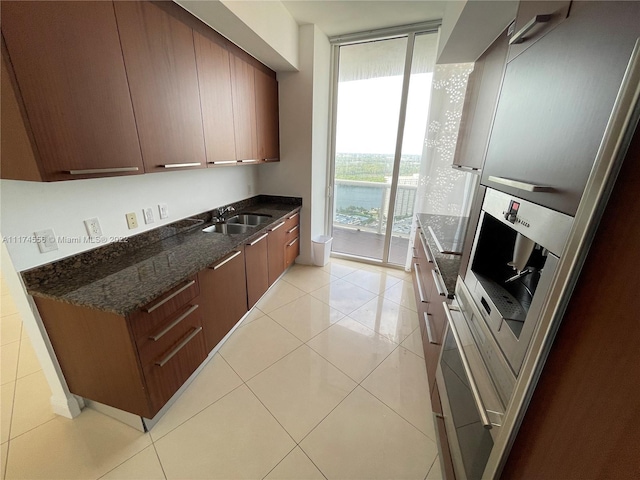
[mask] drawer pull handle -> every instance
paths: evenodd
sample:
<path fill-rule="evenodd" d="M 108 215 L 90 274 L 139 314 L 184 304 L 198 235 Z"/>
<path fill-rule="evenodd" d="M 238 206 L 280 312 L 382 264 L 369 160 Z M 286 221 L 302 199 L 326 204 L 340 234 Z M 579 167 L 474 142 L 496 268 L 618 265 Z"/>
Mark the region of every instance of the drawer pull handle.
<path fill-rule="evenodd" d="M 258 159 L 246 159 L 242 160 L 239 160 L 238 163 L 255 163 L 259 161 Z"/>
<path fill-rule="evenodd" d="M 423 315 L 424 317 L 426 328 L 429 343 L 432 344 L 436 345 L 440 345 L 440 343 L 439 343 L 433 339 L 431 327 L 431 323 L 429 318 L 431 315 L 425 312 Z"/>
<path fill-rule="evenodd" d="M 415 247 L 412 248 L 413 252 L 413 258 L 415 259 L 419 258 L 418 255 L 417 251 Z"/>
<path fill-rule="evenodd" d="M 179 289 L 174 292 L 170 295 L 154 305 L 143 310 L 147 313 L 151 313 L 152 312 L 164 304 L 190 287 L 196 283 L 195 280 L 191 280 Z"/>
<path fill-rule="evenodd" d="M 263 161 L 268 162 L 274 162 L 279 161 L 279 158 L 277 157 L 273 157 L 275 158 L 267 158 L 263 159 Z"/>
<path fill-rule="evenodd" d="M 253 246 L 268 236 L 268 233 L 266 233 L 264 234 L 255 240 L 247 244 L 249 246 Z"/>
<path fill-rule="evenodd" d="M 436 270 L 432 270 L 431 272 L 435 283 L 436 289 L 439 295 L 442 296 L 446 296 L 446 289 L 443 287 L 442 282 L 438 273 Z"/>
<path fill-rule="evenodd" d="M 238 162 L 235 160 L 228 160 L 224 161 L 216 161 L 206 162 L 209 164 L 218 165 L 235 164 Z"/>
<path fill-rule="evenodd" d="M 458 352 L 462 361 L 462 364 L 468 379 L 473 398 L 482 421 L 484 427 L 488 429 L 492 428 L 492 425 L 489 419 L 483 404 L 478 387 L 472 373 L 464 348 L 447 303 L 443 302 L 445 312 L 450 329 L 456 343 Z"/>
<path fill-rule="evenodd" d="M 416 282 L 418 287 L 418 291 L 421 304 L 422 303 L 428 303 L 424 296 L 423 291 L 421 280 L 420 267 L 418 263 L 414 263 L 414 267 L 416 275 Z"/>
<path fill-rule="evenodd" d="M 202 164 L 199 162 L 193 162 L 189 163 L 175 163 L 160 165 L 160 167 L 167 169 L 178 168 L 182 168 L 199 166 Z"/>
<path fill-rule="evenodd" d="M 526 40 L 525 36 L 532 28 L 538 24 L 548 22 L 552 18 L 552 14 L 542 14 L 535 16 L 516 33 L 513 36 L 509 41 L 509 45 L 522 43 Z"/>
<path fill-rule="evenodd" d="M 231 255 L 214 266 L 207 267 L 214 270 L 216 270 L 232 260 L 242 253 L 241 251 L 234 251 Z"/>
<path fill-rule="evenodd" d="M 425 252 L 425 253 L 428 263 L 434 263 L 433 257 L 431 253 L 431 251 L 426 242 L 423 231 L 420 231 L 420 237 L 421 243 Z"/>
<path fill-rule="evenodd" d="M 172 329 L 176 326 L 183 320 L 196 310 L 200 306 L 197 304 L 193 305 L 185 312 L 177 318 L 169 325 L 161 331 L 155 335 L 148 338 L 154 341 L 158 341 L 161 338 Z"/>
<path fill-rule="evenodd" d="M 69 170 L 68 173 L 72 175 L 97 174 L 107 173 L 111 173 L 130 172 L 137 171 L 140 169 L 137 167 L 117 167 L 115 168 L 109 168 L 87 169 Z"/>
<path fill-rule="evenodd" d="M 297 225 L 295 226 L 286 232 L 289 234 L 293 233 L 295 231 L 299 228 L 299 225 Z"/>
<path fill-rule="evenodd" d="M 164 358 L 154 364 L 157 366 L 162 367 L 168 362 L 198 334 L 203 330 L 201 326 L 195 329 L 183 340 L 168 354 Z"/>
<path fill-rule="evenodd" d="M 289 243 L 288 242 L 287 247 L 292 247 L 299 239 L 299 237 L 297 237 Z"/>
<path fill-rule="evenodd" d="M 274 227 L 269 230 L 270 231 L 272 232 L 278 229 L 286 223 L 284 221 L 280 223 Z"/>
<path fill-rule="evenodd" d="M 299 212 L 297 212 L 287 218 L 289 220 L 293 219 L 299 215 Z"/>
<path fill-rule="evenodd" d="M 528 183 L 505 178 L 504 177 L 490 176 L 488 178 L 489 182 L 490 181 L 522 190 L 532 192 L 548 192 L 555 191 L 553 187 Z"/>

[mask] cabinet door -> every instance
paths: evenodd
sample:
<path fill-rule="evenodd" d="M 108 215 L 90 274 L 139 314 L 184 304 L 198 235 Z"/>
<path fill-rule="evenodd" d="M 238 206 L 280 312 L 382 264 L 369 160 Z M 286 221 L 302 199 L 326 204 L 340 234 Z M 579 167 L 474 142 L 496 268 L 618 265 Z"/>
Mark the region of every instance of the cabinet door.
<path fill-rule="evenodd" d="M 257 126 L 258 158 L 264 161 L 279 161 L 279 126 L 278 103 L 278 85 L 275 77 L 268 75 L 260 70 L 255 69 L 256 110 Z"/>
<path fill-rule="evenodd" d="M 97 176 L 143 173 L 143 167 L 132 106 L 112 2 L 22 2 L 2 1 L 2 30 L 40 159 L 44 180 L 50 181 Z"/>
<path fill-rule="evenodd" d="M 224 258 L 199 273 L 200 289 L 201 293 L 199 298 L 203 319 L 203 326 L 207 351 L 210 352 L 247 312 L 247 294 L 244 252 L 242 246 L 229 254 Z"/>
<path fill-rule="evenodd" d="M 230 57 L 227 50 L 194 31 L 194 38 L 203 124 L 207 163 L 209 166 L 235 164 L 236 157 L 231 86 L 231 78 Z"/>
<path fill-rule="evenodd" d="M 268 269 L 269 285 L 272 285 L 284 271 L 285 267 L 285 240 L 286 236 L 285 221 L 281 221 L 269 230 L 269 234 L 267 238 L 268 248 Z"/>
<path fill-rule="evenodd" d="M 269 286 L 268 255 L 267 241 L 268 233 L 249 243 L 245 247 L 245 255 L 246 275 L 247 289 L 248 309 L 252 308 L 255 304 L 267 290 Z"/>
<path fill-rule="evenodd" d="M 599 146 L 633 47 L 640 34 L 640 2 L 591 2 L 573 2 L 569 18 L 508 64 L 506 70 L 482 177 L 482 184 L 571 215 L 575 214 Z M 552 192 L 533 192 L 489 180 L 490 175 L 554 188 Z"/>
<path fill-rule="evenodd" d="M 508 47 L 508 39 L 505 30 L 481 56 L 475 63 L 473 72 L 469 76 L 467 90 L 456 151 L 453 164 L 458 167 L 466 167 L 476 171 L 483 167 L 486 148 L 500 89 Z"/>
<path fill-rule="evenodd" d="M 192 30 L 188 27 L 149 2 L 115 1 L 114 5 L 118 24 L 143 157 L 146 172 L 155 172 L 178 168 L 201 168 L 205 166 L 205 155 L 202 120 Z"/>
<path fill-rule="evenodd" d="M 243 161 L 250 160 L 257 161 L 258 157 L 256 117 L 255 75 L 253 66 L 234 56 L 231 60 L 233 77 L 232 89 L 233 111 L 233 121 L 235 134 L 236 152 L 237 161 Z"/>

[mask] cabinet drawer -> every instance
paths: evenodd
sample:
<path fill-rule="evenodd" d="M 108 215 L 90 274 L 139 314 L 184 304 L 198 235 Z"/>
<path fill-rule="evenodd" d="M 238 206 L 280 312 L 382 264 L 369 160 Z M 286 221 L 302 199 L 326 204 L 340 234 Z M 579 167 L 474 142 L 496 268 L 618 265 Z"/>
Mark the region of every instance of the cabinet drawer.
<path fill-rule="evenodd" d="M 196 276 L 189 278 L 168 292 L 159 297 L 131 315 L 130 319 L 134 337 L 137 339 L 145 336 L 156 330 L 170 316 L 176 312 L 199 294 L 199 285 Z"/>
<path fill-rule="evenodd" d="M 441 414 L 434 413 L 434 425 L 436 432 L 437 442 L 442 470 L 442 478 L 449 480 L 455 480 L 455 476 L 451 454 L 448 442 L 448 439 L 444 419 Z"/>
<path fill-rule="evenodd" d="M 299 256 L 300 249 L 300 245 L 299 236 L 297 236 L 291 240 L 287 243 L 286 243 L 284 248 L 285 250 L 285 269 L 289 267 L 290 265 L 294 263 L 295 259 Z"/>
<path fill-rule="evenodd" d="M 182 338 L 190 331 L 201 326 L 202 326 L 202 312 L 196 298 L 195 301 L 190 302 L 173 315 L 169 316 L 166 321 L 160 324 L 146 335 L 139 337 L 136 341 L 141 363 L 144 368 L 164 355 Z"/>
<path fill-rule="evenodd" d="M 153 409 L 155 415 L 206 358 L 205 344 L 201 326 L 191 329 L 163 354 L 159 356 L 143 369 Z"/>

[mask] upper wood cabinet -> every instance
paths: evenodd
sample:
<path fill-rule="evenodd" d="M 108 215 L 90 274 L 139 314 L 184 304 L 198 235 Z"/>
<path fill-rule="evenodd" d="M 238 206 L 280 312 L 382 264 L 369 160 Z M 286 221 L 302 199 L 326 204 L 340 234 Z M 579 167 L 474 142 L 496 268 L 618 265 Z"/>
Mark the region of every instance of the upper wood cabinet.
<path fill-rule="evenodd" d="M 8 66 L 15 74 L 21 98 L 40 162 L 41 179 L 48 181 L 109 175 L 143 173 L 143 167 L 136 127 L 113 7 L 110 2 L 24 2 L 2 1 L 2 32 L 10 59 Z M 4 154 L 15 154 L 14 150 L 2 151 L 3 162 L 20 163 L 34 160 L 27 158 L 6 158 Z M 8 133 L 3 123 L 2 138 Z M 38 179 L 27 176 L 19 179 Z M 3 178 L 7 178 L 3 164 Z M 5 90 L 3 84 L 3 107 Z"/>
<path fill-rule="evenodd" d="M 146 172 L 164 171 L 176 168 L 203 168 L 206 161 L 193 35 L 192 29 L 150 2 L 128 2 L 114 2 L 114 5 L 136 119 L 144 163 Z"/>
<path fill-rule="evenodd" d="M 258 156 L 260 160 L 267 161 L 279 161 L 279 126 L 278 103 L 278 85 L 274 76 L 269 75 L 258 69 L 255 69 L 256 112 L 257 128 Z"/>
<path fill-rule="evenodd" d="M 239 58 L 234 56 L 231 60 L 233 80 L 232 87 L 233 113 L 234 112 L 233 118 L 235 134 L 236 154 L 238 161 L 258 161 L 258 146 L 256 122 L 256 107 L 255 70 L 253 66 Z"/>
<path fill-rule="evenodd" d="M 209 166 L 235 164 L 236 158 L 235 135 L 233 118 L 232 85 L 230 61 L 230 56 L 227 50 L 194 31 L 194 39 L 202 113 L 207 162 Z"/>
<path fill-rule="evenodd" d="M 508 39 L 506 29 L 478 59 L 475 63 L 473 72 L 469 76 L 456 150 L 453 163 L 454 167 L 479 170 L 483 167 L 486 149 L 502 80 L 508 47 Z"/>

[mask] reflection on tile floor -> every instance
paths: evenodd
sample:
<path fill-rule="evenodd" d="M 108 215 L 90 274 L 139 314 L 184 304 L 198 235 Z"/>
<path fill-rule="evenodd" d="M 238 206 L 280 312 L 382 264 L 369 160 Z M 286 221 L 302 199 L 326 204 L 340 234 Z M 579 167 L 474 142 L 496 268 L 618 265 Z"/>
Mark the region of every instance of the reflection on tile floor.
<path fill-rule="evenodd" d="M 150 433 L 144 434 L 88 408 L 75 421 L 53 416 L 49 402 L 50 392 L 27 337 L 23 336 L 21 321 L 7 295 L 2 296 L 8 307 L 2 310 L 2 449 L 1 478 L 184 479 L 188 478 L 261 479 L 354 479 L 441 478 L 411 277 L 406 272 L 334 259 L 326 267 L 293 266 L 265 296 Z"/>

